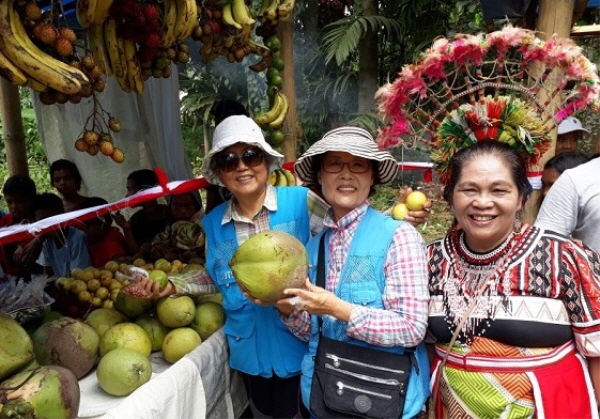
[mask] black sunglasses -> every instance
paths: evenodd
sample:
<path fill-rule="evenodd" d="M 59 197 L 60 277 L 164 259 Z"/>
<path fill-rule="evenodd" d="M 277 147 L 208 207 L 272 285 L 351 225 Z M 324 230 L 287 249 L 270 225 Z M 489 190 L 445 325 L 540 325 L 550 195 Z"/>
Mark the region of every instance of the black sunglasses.
<path fill-rule="evenodd" d="M 226 172 L 231 172 L 237 169 L 241 160 L 247 167 L 255 167 L 263 163 L 265 158 L 265 154 L 263 150 L 258 148 L 246 148 L 240 157 L 234 153 L 220 153 L 213 157 L 214 169 Z"/>

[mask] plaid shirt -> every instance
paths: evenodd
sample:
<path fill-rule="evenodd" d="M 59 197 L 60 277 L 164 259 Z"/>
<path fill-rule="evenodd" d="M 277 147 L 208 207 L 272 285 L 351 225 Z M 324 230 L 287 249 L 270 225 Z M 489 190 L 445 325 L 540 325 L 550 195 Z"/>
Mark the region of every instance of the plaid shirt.
<path fill-rule="evenodd" d="M 421 342 L 426 332 L 428 315 L 428 277 L 425 244 L 419 233 L 409 223 L 403 222 L 396 230 L 384 264 L 385 285 L 383 297 L 384 310 L 357 305 L 353 305 L 346 331 L 348 336 L 377 346 L 414 346 Z M 336 223 L 329 211 L 324 221 L 324 226 L 331 229 L 331 235 L 328 243 L 329 263 L 326 269 L 326 290 L 336 290 L 340 280 L 340 274 L 358 226 L 370 203 L 366 201 Z M 299 311 L 283 319 L 294 334 L 305 341 L 310 338 L 310 317 L 306 311 Z"/>
<path fill-rule="evenodd" d="M 235 198 L 233 197 L 229 202 L 220 224 L 224 225 L 233 221 L 239 246 L 253 235 L 270 230 L 269 219 L 269 212 L 278 210 L 276 190 L 273 186 L 268 185 L 263 205 L 260 211 L 251 219 L 239 214 L 235 209 Z M 191 278 L 186 279 L 180 278 L 169 278 L 175 287 L 177 293 L 198 294 L 214 293 L 218 291 L 208 273 L 201 272 Z M 311 191 L 308 192 L 307 203 L 310 219 L 311 235 L 315 235 L 323 229 L 323 221 L 329 206 L 323 199 Z M 286 211 L 283 207 L 282 211 Z"/>

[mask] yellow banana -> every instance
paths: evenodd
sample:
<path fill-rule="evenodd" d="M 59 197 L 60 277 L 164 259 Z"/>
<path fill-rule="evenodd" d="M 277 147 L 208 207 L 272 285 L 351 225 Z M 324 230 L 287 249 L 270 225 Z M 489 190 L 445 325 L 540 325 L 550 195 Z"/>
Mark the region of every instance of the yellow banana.
<path fill-rule="evenodd" d="M 296 180 L 294 174 L 290 171 L 286 169 L 281 169 L 281 172 L 285 175 L 287 182 L 288 185 L 291 186 L 296 185 Z"/>
<path fill-rule="evenodd" d="M 57 60 L 40 50 L 31 40 L 26 32 L 20 17 L 14 7 L 14 0 L 2 0 L 0 6 L 0 48 L 10 61 L 23 72 L 44 84 L 67 95 L 77 93 L 81 90 L 81 84 L 89 83 L 88 77 L 81 71 L 61 61 Z"/>
<path fill-rule="evenodd" d="M 278 91 L 277 96 L 281 97 L 282 102 L 281 108 L 277 116 L 274 120 L 269 123 L 269 127 L 272 128 L 279 128 L 283 123 L 287 114 L 289 106 L 289 103 L 287 98 L 283 93 L 279 92 Z"/>
<path fill-rule="evenodd" d="M 116 32 L 116 21 L 112 18 L 108 18 L 104 24 L 104 38 L 106 50 L 107 51 L 114 77 L 123 89 L 123 81 L 126 77 L 126 63 L 121 61 L 121 55 L 119 49 L 119 39 Z"/>
<path fill-rule="evenodd" d="M 288 186 L 288 184 L 286 176 L 279 170 L 276 171 L 277 175 L 276 186 Z"/>
<path fill-rule="evenodd" d="M 99 23 L 100 24 L 94 24 L 89 27 L 87 31 L 88 37 L 88 41 L 92 55 L 96 63 L 100 66 L 104 73 L 108 76 L 112 76 L 112 69 L 109 56 L 105 46 L 104 31 L 103 24 Z"/>
<path fill-rule="evenodd" d="M 82 27 L 85 28 L 89 27 L 94 21 L 95 17 L 95 13 L 98 2 L 102 2 L 105 0 L 77 0 L 76 5 L 76 13 L 77 19 Z"/>
<path fill-rule="evenodd" d="M 96 6 L 94 15 L 92 23 L 96 24 L 100 24 L 104 22 L 109 16 L 109 10 L 114 0 L 96 0 Z"/>
<path fill-rule="evenodd" d="M 263 13 L 264 16 L 270 20 L 273 20 L 277 18 L 277 9 L 279 5 L 279 0 L 272 0 L 271 4 L 269 6 Z"/>
<path fill-rule="evenodd" d="M 254 117 L 255 122 L 259 125 L 265 125 L 270 123 L 276 119 L 281 111 L 283 103 L 281 95 L 278 94 L 274 96 L 272 107 L 267 111 Z"/>
<path fill-rule="evenodd" d="M 196 0 L 178 0 L 179 4 L 177 6 L 177 27 L 175 30 L 175 39 L 178 41 L 183 41 L 189 37 L 194 29 L 198 24 L 198 8 Z"/>
<path fill-rule="evenodd" d="M 235 21 L 242 25 L 252 25 L 256 22 L 250 15 L 247 7 L 244 0 L 233 0 L 231 4 L 232 15 Z"/>
<path fill-rule="evenodd" d="M 273 171 L 268 174 L 268 176 L 267 181 L 270 185 L 275 186 L 277 178 L 277 174 L 276 171 Z"/>
<path fill-rule="evenodd" d="M 123 44 L 125 60 L 127 68 L 126 74 L 127 74 L 128 85 L 135 93 L 140 94 L 143 92 L 144 86 L 141 69 L 136 53 L 136 49 L 135 42 L 130 39 L 122 39 Z"/>
<path fill-rule="evenodd" d="M 164 14 L 162 32 L 162 47 L 169 47 L 175 44 L 175 30 L 177 26 L 178 11 L 177 10 L 177 0 L 164 0 Z"/>
<path fill-rule="evenodd" d="M 222 16 L 223 22 L 240 30 L 242 29 L 242 25 L 236 21 L 233 17 L 231 4 L 226 4 L 222 9 Z"/>
<path fill-rule="evenodd" d="M 13 84 L 18 86 L 22 86 L 26 84 L 28 80 L 27 76 L 16 66 L 12 63 L 8 57 L 0 50 L 0 75 L 5 78 Z"/>
<path fill-rule="evenodd" d="M 277 14 L 280 21 L 283 21 L 288 19 L 293 10 L 295 4 L 295 0 L 285 0 L 278 6 L 277 10 Z"/>
<path fill-rule="evenodd" d="M 274 0 L 261 0 L 261 3 L 257 16 L 262 16 L 265 11 L 270 7 L 273 1 Z"/>
<path fill-rule="evenodd" d="M 38 81 L 33 78 L 29 78 L 27 81 L 27 86 L 31 88 L 33 90 L 37 92 L 44 92 L 48 90 L 48 86 L 47 86 L 43 83 Z"/>
<path fill-rule="evenodd" d="M 119 57 L 123 72 L 123 78 L 117 78 L 118 83 L 123 90 L 128 93 L 132 91 L 133 87 L 130 83 L 129 75 L 128 60 L 125 51 L 125 44 L 124 46 L 125 39 L 117 36 L 116 41 L 117 49 Z"/>

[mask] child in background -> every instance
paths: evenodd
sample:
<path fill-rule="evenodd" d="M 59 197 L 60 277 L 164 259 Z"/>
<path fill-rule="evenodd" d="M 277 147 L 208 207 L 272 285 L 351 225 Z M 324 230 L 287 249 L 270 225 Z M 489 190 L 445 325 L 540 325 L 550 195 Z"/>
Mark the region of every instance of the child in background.
<path fill-rule="evenodd" d="M 9 212 L 0 217 L 0 228 L 18 224 L 29 223 L 34 221 L 34 202 L 36 195 L 36 186 L 32 179 L 27 176 L 15 175 L 7 179 L 2 189 L 2 193 L 4 197 L 5 203 Z M 0 283 L 8 276 L 28 278 L 34 269 L 36 260 L 40 252 L 41 244 L 38 240 L 32 239 L 0 246 L 0 263 L 3 273 L 0 277 Z"/>
<path fill-rule="evenodd" d="M 67 227 L 58 229 L 47 234 L 42 237 L 42 248 L 41 253 L 38 259 L 38 263 L 44 268 L 44 273 L 50 276 L 69 276 L 72 269 L 77 268 L 85 268 L 91 265 L 91 258 L 85 233 L 79 229 L 74 227 Z M 60 214 L 64 213 L 63 203 L 60 197 L 51 193 L 43 193 L 36 196 L 34 205 L 36 221 Z"/>
<path fill-rule="evenodd" d="M 141 209 L 133 214 L 127 221 L 120 212 L 116 212 L 113 217 L 116 224 L 120 226 L 127 241 L 130 248 L 136 253 L 142 244 L 152 242 L 155 236 L 166 228 L 167 222 L 167 205 L 159 204 L 157 200 L 152 200 L 140 204 Z M 147 169 L 143 169 L 132 172 L 128 177 L 126 185 L 127 191 L 126 197 L 133 195 L 141 190 L 153 187 L 158 184 L 158 179 L 154 171 Z"/>
<path fill-rule="evenodd" d="M 60 159 L 53 162 L 49 169 L 51 185 L 59 192 L 62 197 L 64 211 L 68 212 L 73 210 L 86 198 L 78 193 L 81 187 L 82 179 L 81 175 L 76 165 L 71 161 L 64 159 Z"/>
<path fill-rule="evenodd" d="M 128 256 L 132 254 L 129 249 L 125 238 L 119 229 L 112 226 L 112 218 L 110 214 L 105 214 L 85 221 L 85 226 L 84 230 L 87 236 L 93 266 L 97 268 L 103 268 L 108 261 L 115 260 L 124 256 Z M 108 202 L 102 198 L 98 197 L 88 197 L 76 209 L 83 209 L 108 204 Z"/>
<path fill-rule="evenodd" d="M 204 263 L 204 235 L 199 220 L 204 216 L 202 204 L 197 194 L 191 193 L 185 193 L 170 196 L 168 206 L 168 224 L 164 231 L 158 234 L 151 243 L 144 244 L 140 250 L 141 257 L 148 261 L 154 261 L 159 258 L 164 258 L 170 261 L 177 259 L 187 263 L 193 263 L 189 261 L 194 259 L 194 263 Z"/>

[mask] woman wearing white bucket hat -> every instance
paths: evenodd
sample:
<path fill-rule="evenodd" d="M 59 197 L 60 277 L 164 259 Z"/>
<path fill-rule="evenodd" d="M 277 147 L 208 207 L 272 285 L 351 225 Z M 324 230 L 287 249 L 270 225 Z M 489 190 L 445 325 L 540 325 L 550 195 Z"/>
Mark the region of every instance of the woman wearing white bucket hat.
<path fill-rule="evenodd" d="M 301 385 L 303 401 L 314 417 L 319 415 L 311 395 L 315 358 L 321 335 L 336 340 L 398 354 L 404 353 L 406 348 L 416 348 L 415 354 L 418 365 L 413 365 L 404 411 L 400 410 L 401 417 L 412 418 L 420 412 L 428 396 L 429 364 L 423 340 L 427 327 L 428 305 L 428 281 L 425 245 L 419 233 L 408 223 L 394 220 L 371 208 L 368 199 L 375 185 L 392 182 L 398 171 L 397 161 L 387 152 L 379 150 L 370 134 L 361 128 L 343 127 L 327 132 L 322 139 L 314 144 L 296 162 L 295 171 L 303 182 L 320 184 L 325 199 L 331 206 L 324 221 L 325 229 L 307 243 L 310 279 L 304 289 L 287 289 L 286 294 L 300 296 L 299 306 L 289 305 L 293 300 L 279 301 L 280 309 L 289 315 L 285 321 L 298 337 L 309 341 L 309 350 L 303 360 Z M 315 285 L 320 242 L 324 246 L 325 274 L 324 287 Z M 316 319 L 322 315 L 322 329 Z"/>
<path fill-rule="evenodd" d="M 239 245 L 252 235 L 275 228 L 292 234 L 303 243 L 323 229 L 323 219 L 329 207 L 317 194 L 304 187 L 273 187 L 267 183 L 268 172 L 281 168 L 283 156 L 267 144 L 260 128 L 252 119 L 245 116 L 230 116 L 217 126 L 213 139 L 213 147 L 203 160 L 202 173 L 213 184 L 224 186 L 232 193 L 232 199 L 216 207 L 202 219 L 202 223 L 206 236 L 206 275 L 200 275 L 189 281 L 172 279 L 165 289 L 159 292 L 158 287 L 147 282 L 146 287 L 153 290 L 157 297 L 175 293 L 204 294 L 218 291 L 222 293 L 227 316 L 225 330 L 230 348 L 230 366 L 242 374 L 250 399 L 260 412 L 278 418 L 292 417 L 302 414 L 299 393 L 300 372 L 302 359 L 307 350 L 307 344 L 293 335 L 283 324 L 276 308 L 253 304 L 243 293 L 233 278 L 228 262 Z M 386 160 L 385 179 L 389 182 L 396 173 L 393 167 L 392 160 Z M 427 219 L 417 212 L 418 221 Z"/>

